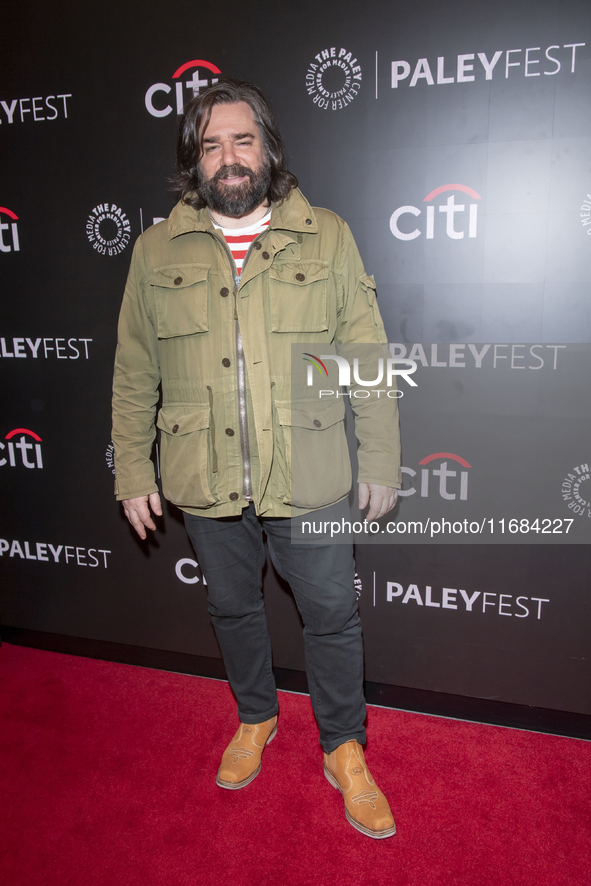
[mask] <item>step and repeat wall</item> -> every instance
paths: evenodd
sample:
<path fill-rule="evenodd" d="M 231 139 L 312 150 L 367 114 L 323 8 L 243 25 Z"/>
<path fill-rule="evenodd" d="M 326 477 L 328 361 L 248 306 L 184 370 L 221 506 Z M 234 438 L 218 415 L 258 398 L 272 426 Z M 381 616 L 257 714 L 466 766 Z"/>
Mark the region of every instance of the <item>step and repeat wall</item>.
<path fill-rule="evenodd" d="M 118 312 L 134 241 L 142 231 L 171 212 L 177 117 L 187 100 L 222 74 L 258 83 L 274 106 L 289 153 L 289 164 L 311 204 L 331 208 L 349 222 L 376 288 L 394 358 L 414 360 L 416 372 L 399 380 L 404 484 L 399 506 L 377 526 L 356 526 L 357 585 L 364 624 L 369 681 L 590 714 L 591 598 L 591 372 L 591 8 L 587 0 L 523 0 L 426 2 L 317 2 L 208 5 L 182 0 L 88 4 L 31 1 L 3 7 L 0 125 L 1 409 L 0 624 L 219 658 L 206 610 L 204 582 L 177 511 L 171 504 L 146 544 L 134 536 L 113 496 L 110 391 Z M 278 667 L 304 669 L 300 624 L 291 596 L 268 565 L 264 588 Z"/>

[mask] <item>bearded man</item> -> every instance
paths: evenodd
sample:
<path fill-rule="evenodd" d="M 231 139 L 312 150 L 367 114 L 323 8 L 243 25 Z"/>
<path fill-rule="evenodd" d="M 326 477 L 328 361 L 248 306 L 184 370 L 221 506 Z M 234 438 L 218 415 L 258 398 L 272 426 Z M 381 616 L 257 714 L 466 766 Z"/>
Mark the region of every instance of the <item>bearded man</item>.
<path fill-rule="evenodd" d="M 245 787 L 259 774 L 263 750 L 276 734 L 278 703 L 261 588 L 264 559 L 263 529 L 273 564 L 292 589 L 303 621 L 309 691 L 320 734 L 326 779 L 344 795 L 347 820 L 373 839 L 391 836 L 396 830 L 388 802 L 369 774 L 361 746 L 366 742 L 362 636 L 355 591 L 352 545 L 292 543 L 292 521 L 312 511 L 315 520 L 329 520 L 347 513 L 350 475 L 343 424 L 344 404 L 306 401 L 291 410 L 291 343 L 313 342 L 323 346 L 386 342 L 372 278 L 367 276 L 347 225 L 330 211 L 312 208 L 297 188 L 297 180 L 285 167 L 285 152 L 271 110 L 259 89 L 241 81 L 221 80 L 190 101 L 181 120 L 177 153 L 179 201 L 168 219 L 146 230 L 136 244 L 121 312 L 114 384 L 114 429 L 116 493 L 132 526 L 143 540 L 162 510 L 150 454 L 157 427 L 161 430 L 162 485 L 165 497 L 180 507 L 207 586 L 209 609 L 231 687 L 238 702 L 239 727 L 221 760 L 216 784 L 231 791 Z M 354 404 L 359 445 L 359 499 L 362 510 L 369 504 L 368 520 L 375 520 L 393 508 L 400 482 L 396 401 L 388 401 L 385 430 L 383 399 L 372 427 L 372 409 Z M 290 472 L 298 430 L 321 457 L 308 459 L 305 488 L 296 490 Z"/>

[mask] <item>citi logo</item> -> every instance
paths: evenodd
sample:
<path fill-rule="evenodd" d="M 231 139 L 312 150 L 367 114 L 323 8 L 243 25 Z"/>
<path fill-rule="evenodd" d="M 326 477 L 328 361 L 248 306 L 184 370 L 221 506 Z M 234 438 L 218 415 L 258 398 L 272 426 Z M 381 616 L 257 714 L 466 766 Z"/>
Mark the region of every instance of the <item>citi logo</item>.
<path fill-rule="evenodd" d="M 448 184 L 437 187 L 423 198 L 423 203 L 431 204 L 425 207 L 425 215 L 424 234 L 426 239 L 433 239 L 442 235 L 443 224 L 436 224 L 436 209 L 445 216 L 445 233 L 449 239 L 459 240 L 464 238 L 466 232 L 465 217 L 466 212 L 468 217 L 467 232 L 468 238 L 476 238 L 478 222 L 478 203 L 474 202 L 468 203 L 464 197 L 461 203 L 456 203 L 455 193 L 451 193 L 444 202 L 433 203 L 434 199 L 447 192 L 460 192 L 475 201 L 483 198 L 476 191 L 467 185 L 459 184 Z M 411 225 L 412 220 L 402 219 L 406 214 L 418 217 L 422 215 L 421 208 L 410 205 L 398 207 L 390 216 L 390 229 L 393 236 L 400 240 L 406 241 L 413 240 L 420 236 L 424 232 L 417 227 L 412 230 L 407 230 Z M 456 229 L 456 215 L 462 215 L 462 219 L 458 219 L 458 223 L 464 221 L 462 229 Z"/>
<path fill-rule="evenodd" d="M 32 430 L 24 428 L 15 428 L 5 436 L 6 443 L 0 442 L 0 450 L 3 454 L 0 458 L 0 467 L 7 465 L 11 467 L 23 466 L 30 469 L 43 469 L 43 463 L 41 446 L 42 438 Z M 32 438 L 33 442 L 29 442 L 27 437 Z M 6 451 L 7 457 L 3 456 Z M 19 450 L 19 456 L 16 451 Z"/>
<path fill-rule="evenodd" d="M 175 574 L 180 581 L 186 584 L 195 584 L 199 582 L 201 578 L 193 571 L 199 568 L 197 561 L 190 558 L 183 558 L 178 560 L 175 566 Z M 185 572 L 184 570 L 186 566 L 190 567 L 191 572 Z M 207 585 L 206 580 L 202 573 L 203 584 Z"/>
<path fill-rule="evenodd" d="M 173 73 L 172 78 L 174 84 L 176 112 L 179 115 L 183 113 L 185 101 L 184 96 L 184 88 L 191 91 L 188 101 L 199 94 L 201 88 L 217 83 L 216 74 L 221 74 L 221 70 L 213 64 L 200 58 L 184 63 Z M 166 83 L 154 83 L 147 91 L 145 97 L 145 105 L 148 112 L 155 117 L 166 117 L 174 111 L 170 103 L 161 108 L 154 104 L 154 100 L 158 93 L 170 94 L 173 87 Z M 188 71 L 192 71 L 191 79 L 183 80 Z M 162 103 L 162 97 L 158 95 L 157 104 Z"/>
<path fill-rule="evenodd" d="M 17 222 L 19 217 L 8 208 L 0 206 L 0 251 L 7 253 L 13 251 L 20 251 L 20 247 Z M 4 221 L 3 216 L 7 216 L 12 220 L 9 222 Z"/>
<path fill-rule="evenodd" d="M 445 452 L 438 452 L 427 456 L 420 461 L 420 489 L 413 487 L 406 490 L 399 490 L 398 495 L 402 497 L 409 497 L 419 492 L 421 498 L 429 497 L 430 492 L 446 500 L 468 500 L 468 470 L 471 466 L 466 459 L 453 453 Z M 401 472 L 413 478 L 419 473 L 411 468 L 402 466 Z M 449 469 L 448 465 L 450 461 L 457 463 Z M 466 470 L 457 470 L 458 465 Z M 438 464 L 426 467 L 433 462 Z"/>

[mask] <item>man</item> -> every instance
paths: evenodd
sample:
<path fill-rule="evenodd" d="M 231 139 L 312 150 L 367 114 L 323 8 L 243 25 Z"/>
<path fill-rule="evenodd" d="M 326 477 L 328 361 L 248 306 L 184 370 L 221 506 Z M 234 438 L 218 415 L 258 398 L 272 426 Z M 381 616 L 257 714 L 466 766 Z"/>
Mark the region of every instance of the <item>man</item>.
<path fill-rule="evenodd" d="M 185 524 L 207 582 L 209 610 L 238 707 L 240 725 L 223 756 L 217 778 L 219 787 L 238 790 L 258 776 L 263 749 L 276 734 L 278 706 L 261 590 L 264 528 L 274 566 L 291 585 L 303 621 L 309 689 L 323 747 L 326 778 L 343 793 L 348 822 L 369 837 L 382 838 L 396 833 L 389 805 L 367 770 L 361 745 L 365 742 L 362 637 L 355 592 L 352 547 L 332 544 L 291 544 L 293 519 L 313 510 L 315 519 L 345 515 L 351 476 L 343 426 L 343 401 L 303 400 L 291 409 L 291 343 L 317 343 L 320 350 L 359 342 L 386 343 L 372 279 L 366 275 L 347 225 L 330 211 L 311 208 L 285 166 L 285 153 L 272 113 L 259 89 L 242 81 L 222 80 L 190 101 L 181 122 L 177 149 L 179 202 L 167 220 L 145 231 L 136 244 L 121 313 L 114 385 L 114 432 L 117 497 L 141 539 L 155 526 L 150 513 L 162 514 L 150 453 L 156 425 L 160 428 L 163 494 L 184 511 Z M 384 515 L 394 506 L 400 482 L 396 401 L 374 401 L 370 407 L 356 402 L 361 509 L 369 505 L 368 521 Z M 306 482 L 297 490 L 289 468 L 304 459 Z M 160 385 L 163 402 L 155 423 Z"/>

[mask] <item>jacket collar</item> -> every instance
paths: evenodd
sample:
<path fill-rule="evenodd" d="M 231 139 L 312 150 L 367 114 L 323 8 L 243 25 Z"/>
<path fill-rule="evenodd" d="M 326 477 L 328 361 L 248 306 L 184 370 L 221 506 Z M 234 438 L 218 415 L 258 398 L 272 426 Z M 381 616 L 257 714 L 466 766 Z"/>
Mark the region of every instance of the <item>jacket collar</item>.
<path fill-rule="evenodd" d="M 316 217 L 312 208 L 299 189 L 295 189 L 285 201 L 279 205 L 273 204 L 269 229 L 288 231 L 298 233 L 318 233 L 318 225 Z M 179 201 L 170 214 L 168 221 L 168 236 L 169 240 L 186 233 L 193 232 L 212 232 L 216 229 L 212 224 L 207 208 L 196 211 L 191 206 Z"/>

